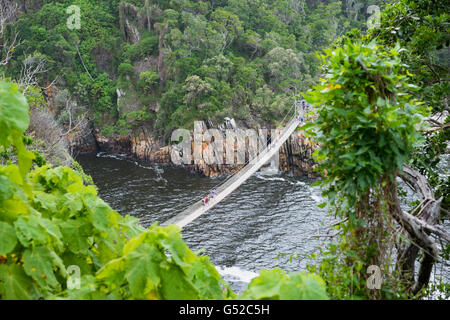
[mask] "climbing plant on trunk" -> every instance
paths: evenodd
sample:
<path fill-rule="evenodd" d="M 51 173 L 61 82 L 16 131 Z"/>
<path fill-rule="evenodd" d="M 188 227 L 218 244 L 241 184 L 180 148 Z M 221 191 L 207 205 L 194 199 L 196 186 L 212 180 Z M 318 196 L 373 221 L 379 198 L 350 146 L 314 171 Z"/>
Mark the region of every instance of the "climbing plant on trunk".
<path fill-rule="evenodd" d="M 324 278 L 338 283 L 331 296 L 345 296 L 345 287 L 351 287 L 354 295 L 366 298 L 391 298 L 405 289 L 407 293 L 417 293 L 428 281 L 430 268 L 437 259 L 437 247 L 424 229 L 420 219 L 403 211 L 398 198 L 396 178 L 403 169 L 416 145 L 423 140 L 420 130 L 429 110 L 420 102 L 412 98 L 417 87 L 409 83 L 409 75 L 400 58 L 402 49 L 398 46 L 388 49 L 373 42 L 369 44 L 353 43 L 349 41 L 340 47 L 325 50 L 325 55 L 320 56 L 323 63 L 323 77 L 318 85 L 304 94 L 307 100 L 317 108 L 318 120 L 308 125 L 309 132 L 321 146 L 314 154 L 324 178 L 320 182 L 327 200 L 324 204 L 342 221 L 337 227 L 340 231 L 340 242 L 331 246 L 319 268 Z M 413 283 L 413 277 L 405 275 L 393 259 L 403 253 L 395 247 L 405 235 L 418 248 L 424 252 L 427 267 L 422 270 L 420 283 Z M 367 272 L 370 265 L 380 267 L 384 282 L 381 290 L 371 290 L 366 287 Z M 335 274 L 341 274 L 341 280 Z"/>

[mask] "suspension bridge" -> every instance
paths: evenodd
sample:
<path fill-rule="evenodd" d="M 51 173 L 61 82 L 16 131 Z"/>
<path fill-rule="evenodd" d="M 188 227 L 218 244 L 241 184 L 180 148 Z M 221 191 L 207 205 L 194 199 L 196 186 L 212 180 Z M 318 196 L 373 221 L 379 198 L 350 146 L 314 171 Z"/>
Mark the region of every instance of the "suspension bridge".
<path fill-rule="evenodd" d="M 162 224 L 164 226 L 172 224 L 176 225 L 182 228 L 210 210 L 217 205 L 239 187 L 273 157 L 304 119 L 304 111 L 296 100 L 294 114 L 288 123 L 284 127 L 280 134 L 274 139 L 272 138 L 271 143 L 262 150 L 258 155 L 251 160 L 239 171 L 230 177 L 215 188 L 216 194 L 206 205 L 203 202 L 204 197 L 190 205 L 190 206 Z"/>

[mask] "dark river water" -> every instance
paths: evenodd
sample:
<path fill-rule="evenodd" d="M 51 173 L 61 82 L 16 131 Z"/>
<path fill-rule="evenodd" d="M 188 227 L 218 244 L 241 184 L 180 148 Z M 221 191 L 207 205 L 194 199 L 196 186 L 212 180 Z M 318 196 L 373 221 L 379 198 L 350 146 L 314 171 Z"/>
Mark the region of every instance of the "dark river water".
<path fill-rule="evenodd" d="M 311 186 L 314 181 L 266 170 L 255 174 L 226 199 L 183 229 L 182 234 L 184 239 L 193 251 L 204 249 L 203 254 L 208 255 L 226 281 L 230 283 L 234 290 L 240 292 L 246 287 L 246 283 L 262 269 L 281 268 L 287 271 L 304 271 L 306 264 L 311 262 L 306 255 L 317 252 L 325 244 L 326 238 L 313 236 L 326 234 L 329 226 L 336 221 L 327 215 L 325 211 L 316 206 L 321 202 L 320 189 Z M 114 209 L 122 214 L 129 214 L 139 218 L 142 225 L 148 226 L 157 221 L 161 223 L 174 216 L 222 181 L 225 178 L 209 178 L 189 173 L 181 168 L 152 165 L 143 165 L 125 158 L 101 154 L 97 155 L 82 155 L 77 158 L 87 174 L 90 174 L 98 187 L 100 196 Z"/>

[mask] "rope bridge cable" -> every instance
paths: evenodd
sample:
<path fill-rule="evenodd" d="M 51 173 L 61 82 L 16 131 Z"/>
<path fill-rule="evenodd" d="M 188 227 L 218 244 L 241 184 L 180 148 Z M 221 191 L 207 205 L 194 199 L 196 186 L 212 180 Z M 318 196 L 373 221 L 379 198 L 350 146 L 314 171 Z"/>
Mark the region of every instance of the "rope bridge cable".
<path fill-rule="evenodd" d="M 276 153 L 278 149 L 287 139 L 296 128 L 298 124 L 296 118 L 288 127 L 289 129 L 282 134 L 280 139 L 273 149 L 268 151 L 267 149 L 260 155 L 253 160 L 243 169 L 235 175 L 217 190 L 217 195 L 214 200 L 205 206 L 202 206 L 201 202 L 195 204 L 178 215 L 166 222 L 164 225 L 170 224 L 172 223 L 182 227 L 191 222 L 213 207 L 237 188 L 244 182 Z"/>
<path fill-rule="evenodd" d="M 175 224 L 181 227 L 183 227 L 197 218 L 213 207 L 236 189 L 247 180 L 250 176 L 275 155 L 278 150 L 295 130 L 298 125 L 298 120 L 296 116 L 294 116 L 278 137 L 277 142 L 272 141 L 271 148 L 267 147 L 254 158 L 245 165 L 244 168 L 226 180 L 220 183 L 216 189 L 216 195 L 214 199 L 206 205 L 202 205 L 201 201 L 199 201 L 189 207 L 171 219 L 170 219 L 161 225 Z"/>
<path fill-rule="evenodd" d="M 187 203 L 181 203 L 175 207 L 178 208 L 183 205 L 183 210 L 179 211 L 180 212 L 187 210 L 185 208 L 190 206 L 195 203 L 200 201 L 210 194 L 209 193 L 206 194 L 206 193 L 192 200 Z M 226 183 L 230 183 L 229 181 L 235 176 L 243 172 L 242 170 L 233 175 L 229 176 L 228 178 L 223 181 L 220 182 L 216 185 L 209 189 L 212 190 L 218 190 L 216 189 L 224 190 L 223 185 Z M 283 123 L 290 114 L 291 114 L 293 107 L 291 107 L 291 108 L 285 116 L 282 121 Z M 260 153 L 260 154 L 268 150 L 267 144 L 266 146 Z M 244 167 L 249 164 L 250 160 L 250 159 L 244 163 Z"/>
<path fill-rule="evenodd" d="M 194 198 L 187 202 L 180 203 L 174 207 L 176 213 L 180 213 L 184 211 L 186 207 L 189 207 L 194 204 L 210 195 L 210 193 L 208 192 Z M 212 190 L 216 190 L 229 181 L 234 176 L 240 172 L 236 173 L 228 176 L 225 180 L 220 182 L 214 186 L 209 188 L 210 192 Z M 292 112 L 295 107 L 295 105 L 293 105 L 288 111 L 285 115 L 281 123 L 284 123 L 287 118 Z M 247 159 L 243 165 L 243 167 L 244 167 L 249 164 L 250 160 L 250 155 L 248 159 L 248 161 Z M 262 151 L 259 152 L 259 154 L 265 151 L 268 147 L 266 142 L 264 143 L 265 147 Z M 214 150 L 216 150 L 217 149 L 213 146 Z M 294 109 L 294 115 L 296 114 Z M 178 209 L 181 208 L 183 209 Z"/>
<path fill-rule="evenodd" d="M 265 148 L 259 152 L 257 156 L 251 160 L 249 159 L 244 163 L 244 167 L 238 172 L 233 175 L 228 176 L 225 180 L 220 182 L 208 190 L 216 190 L 217 191 L 215 199 L 217 199 L 217 195 L 221 192 L 226 189 L 225 184 L 230 185 L 237 179 L 236 176 L 238 175 L 242 176 L 243 173 L 248 172 L 244 170 L 253 159 L 253 164 L 258 159 L 260 159 L 260 155 L 267 152 L 271 146 L 267 146 L 267 140 L 264 143 Z M 207 193 L 203 193 L 199 196 L 195 197 L 187 202 L 180 203 L 175 206 L 175 217 L 167 221 L 164 225 L 173 220 L 177 217 L 186 212 L 186 207 L 190 208 L 197 207 L 201 201 L 211 194 L 209 192 Z M 291 116 L 293 109 L 296 107 L 294 103 L 285 115 L 281 123 L 284 123 L 290 114 Z M 205 212 L 216 204 L 210 205 L 206 208 Z M 294 109 L 293 118 L 294 120 L 296 115 L 297 117 L 297 114 Z M 278 150 L 279 148 L 274 148 L 273 146 L 273 150 Z M 141 219 L 141 222 L 145 222 L 145 219 Z M 283 140 L 280 146 L 281 147 L 284 142 Z M 273 145 L 274 140 L 270 141 Z M 258 167 L 261 167 L 265 162 Z M 271 157 L 268 159 L 266 160 L 271 160 Z M 217 201 L 211 200 L 215 203 Z M 281 135 L 277 136 L 280 137 Z M 289 135 L 286 139 L 290 136 Z M 233 179 L 233 181 L 230 180 Z"/>

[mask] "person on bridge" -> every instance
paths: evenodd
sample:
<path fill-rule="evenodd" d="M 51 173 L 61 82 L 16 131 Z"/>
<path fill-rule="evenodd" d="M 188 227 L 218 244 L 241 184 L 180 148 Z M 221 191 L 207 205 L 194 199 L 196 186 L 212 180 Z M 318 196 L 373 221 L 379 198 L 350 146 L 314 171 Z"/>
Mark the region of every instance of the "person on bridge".
<path fill-rule="evenodd" d="M 274 144 L 275 146 L 278 141 L 278 137 L 276 137 L 273 142 L 273 146 Z"/>
<path fill-rule="evenodd" d="M 206 206 L 207 204 L 208 206 L 209 199 L 207 196 L 204 200 Z"/>
<path fill-rule="evenodd" d="M 305 112 L 306 110 L 307 112 L 307 104 L 305 100 L 303 100 L 302 103 L 302 108 L 301 117 L 300 121 L 303 122 L 304 118 L 303 116 Z"/>
<path fill-rule="evenodd" d="M 212 189 L 214 190 L 211 190 L 211 198 L 214 198 L 216 195 L 216 190 Z"/>

